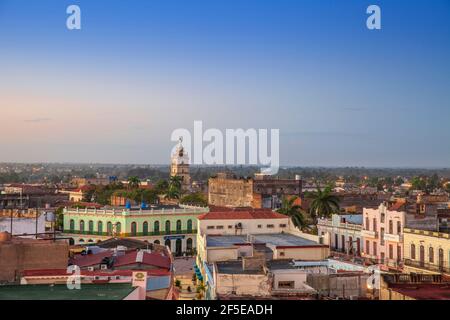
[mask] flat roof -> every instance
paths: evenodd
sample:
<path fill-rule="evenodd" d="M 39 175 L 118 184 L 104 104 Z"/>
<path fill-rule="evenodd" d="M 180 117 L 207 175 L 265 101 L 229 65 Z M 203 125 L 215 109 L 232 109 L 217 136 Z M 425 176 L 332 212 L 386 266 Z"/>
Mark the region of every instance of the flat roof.
<path fill-rule="evenodd" d="M 70 290 L 66 284 L 56 285 L 12 285 L 0 286 L 0 300 L 121 300 L 128 296 L 134 289 L 130 283 L 109 283 L 107 284 L 81 284 L 81 289 Z"/>
<path fill-rule="evenodd" d="M 260 244 L 269 244 L 277 246 L 295 247 L 304 246 L 323 246 L 316 242 L 292 234 L 286 233 L 278 233 L 276 234 L 260 234 L 252 235 L 253 243 Z M 207 247 L 227 247 L 235 245 L 244 244 L 248 244 L 247 237 L 246 235 L 207 235 Z"/>
<path fill-rule="evenodd" d="M 217 262 L 216 261 L 216 265 L 218 272 L 218 273 L 225 274 L 259 274 L 263 275 L 264 273 L 263 268 L 243 270 L 242 265 L 242 260 L 231 260 L 233 261 Z"/>

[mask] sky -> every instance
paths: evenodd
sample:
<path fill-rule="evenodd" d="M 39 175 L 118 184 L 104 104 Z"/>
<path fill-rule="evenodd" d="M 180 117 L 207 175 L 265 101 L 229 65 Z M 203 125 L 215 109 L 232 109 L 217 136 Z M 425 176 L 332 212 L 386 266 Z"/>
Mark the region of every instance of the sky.
<path fill-rule="evenodd" d="M 343 0 L 153 0 L 149 1 L 79 0 L 0 0 L 0 162 L 61 162 L 163 164 L 169 162 L 170 152 L 175 143 L 170 140 L 172 131 L 178 128 L 192 129 L 195 120 L 202 120 L 204 128 L 280 129 L 280 161 L 282 165 L 323 166 L 450 167 L 450 0 L 383 1 Z M 366 9 L 372 3 L 381 7 L 381 30 L 368 30 Z M 81 9 L 81 30 L 68 30 L 66 7 L 76 3 Z"/>

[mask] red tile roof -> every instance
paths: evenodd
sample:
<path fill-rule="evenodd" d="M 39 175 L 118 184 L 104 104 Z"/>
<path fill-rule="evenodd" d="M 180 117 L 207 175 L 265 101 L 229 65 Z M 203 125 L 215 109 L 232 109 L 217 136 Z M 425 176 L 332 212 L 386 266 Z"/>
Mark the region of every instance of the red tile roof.
<path fill-rule="evenodd" d="M 112 257 L 113 253 L 112 251 L 106 251 L 95 254 L 81 255 L 80 255 L 70 260 L 71 263 L 80 267 L 86 267 L 101 264 L 102 260 L 106 257 Z"/>
<path fill-rule="evenodd" d="M 114 267 L 124 266 L 136 264 L 140 263 L 146 265 L 156 266 L 157 267 L 169 269 L 171 263 L 170 258 L 159 253 L 151 252 L 153 253 L 143 252 L 142 261 L 138 261 L 138 251 L 134 251 L 121 256 L 116 257 L 114 263 Z"/>
<path fill-rule="evenodd" d="M 38 270 L 24 270 L 22 274 L 24 276 L 32 277 L 47 276 L 65 276 L 71 274 L 65 269 L 40 269 Z M 81 275 L 92 276 L 130 276 L 131 278 L 133 272 L 138 270 L 98 270 L 92 271 L 84 270 L 80 270 Z M 170 270 L 153 269 L 149 270 L 143 270 L 149 276 L 166 276 L 171 274 Z"/>
<path fill-rule="evenodd" d="M 398 284 L 390 285 L 390 288 L 394 291 L 398 292 L 409 297 L 419 300 L 450 300 L 450 283 L 440 283 L 438 284 Z"/>
<path fill-rule="evenodd" d="M 221 212 L 217 211 L 211 212 L 198 216 L 198 220 L 219 220 L 228 219 L 232 220 L 239 219 L 245 220 L 246 219 L 284 219 L 288 218 L 287 216 L 270 210 L 259 210 L 257 211 L 223 211 Z"/>

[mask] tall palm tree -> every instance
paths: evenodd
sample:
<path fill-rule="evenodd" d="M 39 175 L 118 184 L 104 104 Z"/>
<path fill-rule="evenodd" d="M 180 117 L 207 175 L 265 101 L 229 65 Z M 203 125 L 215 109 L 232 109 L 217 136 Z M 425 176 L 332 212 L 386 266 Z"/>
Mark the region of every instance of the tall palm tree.
<path fill-rule="evenodd" d="M 322 190 L 316 182 L 317 191 L 311 193 L 306 196 L 312 200 L 310 207 L 310 214 L 312 218 L 316 221 L 318 217 L 330 217 L 333 213 L 337 213 L 340 211 L 339 204 L 340 199 L 336 196 L 332 194 L 332 190 L 331 186 L 327 186 Z"/>
<path fill-rule="evenodd" d="M 300 206 L 294 203 L 299 198 L 296 196 L 292 197 L 283 197 L 282 201 L 282 205 L 280 209 L 277 210 L 277 212 L 285 215 L 289 216 L 292 222 L 297 228 L 301 229 L 306 226 L 305 219 Z"/>
<path fill-rule="evenodd" d="M 129 189 L 135 189 L 139 188 L 140 184 L 141 183 L 139 178 L 137 176 L 133 176 L 128 178 L 128 185 Z"/>

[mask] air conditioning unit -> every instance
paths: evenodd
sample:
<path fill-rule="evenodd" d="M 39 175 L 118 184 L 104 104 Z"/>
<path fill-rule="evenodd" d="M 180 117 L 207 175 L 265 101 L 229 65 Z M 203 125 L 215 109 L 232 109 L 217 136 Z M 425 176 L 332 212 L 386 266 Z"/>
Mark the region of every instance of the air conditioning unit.
<path fill-rule="evenodd" d="M 89 268 L 88 266 L 88 271 L 94 271 L 94 267 L 90 266 Z"/>
<path fill-rule="evenodd" d="M 100 268 L 102 269 L 100 270 L 107 270 L 108 268 L 109 267 L 105 264 L 101 264 Z"/>

